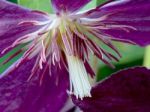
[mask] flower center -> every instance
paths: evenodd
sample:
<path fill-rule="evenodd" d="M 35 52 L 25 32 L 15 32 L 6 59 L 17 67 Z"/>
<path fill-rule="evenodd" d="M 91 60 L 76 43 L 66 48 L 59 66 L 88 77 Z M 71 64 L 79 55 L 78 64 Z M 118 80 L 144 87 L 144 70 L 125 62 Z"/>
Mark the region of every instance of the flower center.
<path fill-rule="evenodd" d="M 19 61 L 17 65 L 26 59 L 30 59 L 36 56 L 37 60 L 32 70 L 31 75 L 29 79 L 36 74 L 38 68 L 44 71 L 41 75 L 41 83 L 46 70 L 45 69 L 49 68 L 50 74 L 51 72 L 51 65 L 55 66 L 56 65 L 60 65 L 58 67 L 65 66 L 68 71 L 70 75 L 70 93 L 73 93 L 78 99 L 78 97 L 82 99 L 85 96 L 91 96 L 90 93 L 91 87 L 89 82 L 88 75 L 94 76 L 95 75 L 89 63 L 89 56 L 92 54 L 111 67 L 113 67 L 109 60 L 113 60 L 118 61 L 120 55 L 117 49 L 111 42 L 114 38 L 104 34 L 101 30 L 114 29 L 122 29 L 128 32 L 128 31 L 133 30 L 137 30 L 130 26 L 123 25 L 119 25 L 115 23 L 106 23 L 104 20 L 110 15 L 106 15 L 96 18 L 90 18 L 85 14 L 73 14 L 61 13 L 57 15 L 51 15 L 47 21 L 26 21 L 19 24 L 25 24 L 27 23 L 39 28 L 37 31 L 28 34 L 20 38 L 14 42 L 11 46 L 4 50 L 4 51 L 12 47 L 16 46 L 20 44 L 26 44 L 21 50 L 26 51 L 22 57 Z M 103 49 L 100 43 L 104 44 L 115 52 L 117 56 L 115 56 L 111 53 Z M 63 65 L 59 64 L 63 62 Z"/>
<path fill-rule="evenodd" d="M 37 59 L 35 64 L 30 75 L 29 80 L 36 74 L 38 68 L 39 68 L 43 71 L 48 68 L 44 65 L 49 66 L 50 72 L 51 73 L 51 65 L 55 65 L 63 62 L 63 66 L 66 66 L 69 73 L 70 79 L 70 92 L 68 93 L 74 94 L 77 98 L 81 98 L 81 99 L 85 96 L 91 96 L 90 93 L 91 88 L 88 77 L 88 74 L 84 65 L 84 63 L 80 56 L 84 57 L 82 52 L 80 48 L 80 42 L 84 37 L 79 33 L 77 28 L 78 24 L 77 19 L 71 18 L 68 14 L 64 13 L 63 13 L 59 15 L 50 15 L 52 16 L 50 20 L 44 22 L 30 21 L 19 23 L 22 24 L 26 24 L 26 23 L 30 24 L 30 23 L 34 25 L 41 26 L 41 28 L 35 32 L 32 33 L 20 38 L 14 42 L 14 44 L 10 47 L 26 43 L 26 44 L 22 49 L 22 50 L 26 50 L 19 62 L 18 65 L 23 61 L 26 59 L 30 59 L 36 56 L 37 56 Z M 41 73 L 41 78 L 40 83 L 42 83 L 42 78 L 43 80 L 44 73 Z M 61 66 L 60 64 L 60 68 L 61 70 Z"/>

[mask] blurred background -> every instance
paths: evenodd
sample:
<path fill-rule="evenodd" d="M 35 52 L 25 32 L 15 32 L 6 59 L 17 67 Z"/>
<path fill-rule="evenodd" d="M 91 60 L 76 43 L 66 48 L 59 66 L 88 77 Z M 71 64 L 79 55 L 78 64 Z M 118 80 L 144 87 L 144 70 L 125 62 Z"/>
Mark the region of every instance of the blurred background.
<path fill-rule="evenodd" d="M 91 56 L 91 64 L 96 68 L 97 74 L 97 79 L 95 80 L 101 80 L 115 72 L 121 69 L 127 68 L 128 67 L 139 66 L 143 64 L 143 61 L 145 52 L 145 48 L 142 48 L 138 46 L 126 44 L 124 43 L 115 42 L 115 44 L 118 49 L 122 55 L 122 57 L 119 62 L 112 62 L 115 66 L 117 68 L 113 69 L 111 68 L 102 63 L 100 60 L 95 59 L 95 57 L 93 56 Z M 16 3 L 28 8 L 44 11 L 49 13 L 53 13 L 51 6 L 48 4 L 50 4 L 50 0 L 8 0 L 8 1 Z M 5 70 L 13 63 L 22 55 L 22 53 L 18 55 L 13 59 L 6 64 L 2 65 L 0 63 L 0 74 L 1 73 Z M 92 0 L 92 2 L 87 5 L 83 10 L 87 10 L 93 7 L 95 7 L 103 2 L 107 1 L 105 0 Z M 17 51 L 20 48 L 17 48 L 15 49 L 7 54 L 7 55 L 1 58 L 0 57 L 0 62 L 1 63 L 9 57 L 9 55 L 10 55 Z M 111 49 L 105 48 L 109 50 Z M 21 45 L 20 47 L 22 47 Z"/>

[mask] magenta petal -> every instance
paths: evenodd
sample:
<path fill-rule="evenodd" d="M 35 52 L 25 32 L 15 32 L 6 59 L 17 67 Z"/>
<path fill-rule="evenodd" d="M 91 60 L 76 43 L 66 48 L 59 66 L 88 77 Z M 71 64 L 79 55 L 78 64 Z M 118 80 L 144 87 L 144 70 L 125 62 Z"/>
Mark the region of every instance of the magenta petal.
<path fill-rule="evenodd" d="M 121 28 L 113 28 L 102 30 L 100 31 L 106 35 L 109 35 L 113 37 L 113 38 L 127 40 L 131 41 L 141 46 L 145 46 L 149 44 L 150 44 L 150 0 L 118 0 L 106 4 L 102 6 L 98 9 L 91 11 L 90 17 L 97 17 L 105 15 L 107 15 L 107 19 L 106 17 L 104 21 L 101 21 L 107 25 L 124 25 L 129 26 L 134 28 L 135 29 L 129 28 L 128 31 L 120 27 Z"/>
<path fill-rule="evenodd" d="M 34 26 L 30 24 L 25 24 L 27 25 L 20 25 L 16 26 L 15 24 L 15 27 L 10 29 L 10 31 L 4 32 L 3 33 L 5 34 L 0 35 L 0 57 L 4 55 L 6 54 L 1 54 L 2 51 L 6 48 L 10 46 L 20 37 L 26 36 L 26 35 L 35 31 L 36 31 L 42 27 L 40 26 Z"/>
<path fill-rule="evenodd" d="M 12 3 L 6 2 L 8 1 L 0 0 L 0 52 L 7 46 L 12 44 L 16 39 L 22 36 L 24 36 L 35 31 L 40 28 L 40 26 L 36 26 L 32 24 L 21 24 L 22 22 L 31 21 L 43 21 L 47 20 L 47 18 L 45 14 L 37 11 L 32 11 L 19 6 Z"/>
<path fill-rule="evenodd" d="M 78 100 L 74 98 L 74 103 L 86 112 L 91 112 L 89 111 L 96 112 L 149 112 L 150 110 L 150 70 L 147 69 L 143 67 L 137 67 L 135 68 L 131 68 L 127 70 L 119 71 L 121 72 L 116 73 L 107 79 L 102 82 L 98 84 L 94 87 L 93 88 L 91 92 L 92 93 L 92 97 L 90 98 L 85 98 L 82 100 Z"/>
<path fill-rule="evenodd" d="M 150 0 L 131 0 L 125 1 L 127 0 L 121 0 L 125 2 L 119 2 L 111 6 L 108 5 L 112 3 L 110 3 L 105 6 L 103 6 L 101 10 L 105 12 L 105 14 L 113 13 L 115 14 L 110 15 L 105 21 L 105 22 L 110 23 L 110 22 L 114 22 L 115 24 L 124 25 L 130 26 L 135 28 L 137 30 L 132 30 L 132 29 L 128 32 L 124 30 L 117 30 L 113 29 L 105 30 L 103 32 L 116 38 L 122 39 L 129 40 L 137 44 L 142 46 L 146 46 L 146 45 L 150 44 L 150 10 Z"/>
<path fill-rule="evenodd" d="M 33 59 L 32 59 L 22 65 L 7 76 L 2 79 L 0 79 L 0 112 L 58 112 L 64 105 L 67 100 L 68 95 L 67 97 L 66 89 L 68 89 L 69 81 L 67 72 L 62 68 L 62 71 L 58 70 L 57 71 L 55 67 L 52 68 L 52 74 L 50 78 L 48 71 L 46 71 L 45 77 L 41 86 L 39 83 L 39 75 L 41 75 L 42 74 L 37 74 L 30 80 L 32 81 L 27 82 L 28 77 L 29 79 L 30 72 L 34 64 L 35 60 Z"/>
<path fill-rule="evenodd" d="M 51 0 L 53 6 L 55 11 L 57 12 L 64 11 L 73 12 L 78 10 L 83 7 L 92 0 Z"/>

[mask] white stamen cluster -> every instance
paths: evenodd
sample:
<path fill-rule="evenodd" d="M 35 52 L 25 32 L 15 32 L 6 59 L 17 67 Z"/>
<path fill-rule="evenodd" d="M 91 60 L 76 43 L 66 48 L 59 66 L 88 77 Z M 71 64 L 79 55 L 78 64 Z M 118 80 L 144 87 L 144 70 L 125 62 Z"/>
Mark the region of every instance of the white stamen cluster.
<path fill-rule="evenodd" d="M 70 80 L 70 92 L 74 94 L 77 98 L 79 98 L 84 99 L 82 98 L 86 96 L 89 97 L 91 96 L 90 92 L 91 90 L 91 86 L 89 81 L 87 72 L 83 63 L 79 58 L 78 60 L 78 57 L 71 56 L 67 56 L 68 64 L 69 68 Z"/>

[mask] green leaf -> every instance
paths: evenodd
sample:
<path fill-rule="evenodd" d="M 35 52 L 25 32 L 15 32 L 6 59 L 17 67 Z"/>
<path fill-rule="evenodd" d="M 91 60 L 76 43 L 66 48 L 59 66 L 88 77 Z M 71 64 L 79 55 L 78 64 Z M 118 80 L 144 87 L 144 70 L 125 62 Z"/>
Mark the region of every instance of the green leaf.
<path fill-rule="evenodd" d="M 129 62 L 117 64 L 115 65 L 115 69 L 113 69 L 107 66 L 103 66 L 99 67 L 99 69 L 97 75 L 97 81 L 102 80 L 116 72 L 121 70 L 122 69 L 126 69 L 130 67 L 137 66 L 141 66 L 143 62 L 143 58 L 139 58 L 141 59 L 132 60 Z"/>
<path fill-rule="evenodd" d="M 104 3 L 105 2 L 107 1 L 105 0 L 92 0 L 90 3 L 85 6 L 82 10 L 88 10 L 92 8 L 94 8 L 100 4 Z"/>
<path fill-rule="evenodd" d="M 2 73 L 10 66 L 15 62 L 22 56 L 23 52 L 20 53 L 6 63 L 5 62 L 8 58 L 9 60 L 9 56 L 10 57 L 21 49 L 24 45 L 21 45 L 15 48 L 9 52 L 4 56 L 0 58 L 0 75 Z M 3 64 L 4 63 L 6 64 Z"/>
<path fill-rule="evenodd" d="M 147 48 L 146 46 L 144 58 L 144 63 L 143 64 L 144 66 L 149 68 L 150 66 L 150 46 L 148 46 Z"/>
<path fill-rule="evenodd" d="M 101 62 L 99 62 L 98 69 L 99 67 L 98 71 L 97 76 L 97 81 L 101 80 L 109 76 L 115 72 L 117 72 L 119 70 L 134 66 L 142 66 L 144 53 L 145 48 L 144 48 L 137 46 L 130 45 L 126 44 L 118 43 L 119 42 L 115 43 L 115 45 L 118 49 L 118 50 L 122 56 L 122 58 L 118 61 L 120 62 L 113 62 L 113 64 L 114 64 L 116 68 L 114 69 L 111 68 L 107 66 Z M 138 53 L 137 51 L 138 48 Z"/>
<path fill-rule="evenodd" d="M 93 0 L 85 6 L 82 10 L 88 10 L 92 8 L 96 7 L 97 1 L 98 0 Z"/>
<path fill-rule="evenodd" d="M 50 1 L 51 0 L 18 0 L 18 4 L 19 4 L 26 7 L 34 10 L 38 10 L 50 13 L 52 13 L 52 7 Z"/>
<path fill-rule="evenodd" d="M 17 3 L 17 0 L 7 0 L 14 3 Z"/>
<path fill-rule="evenodd" d="M 108 0 L 97 0 L 97 5 L 101 4 L 107 1 Z"/>

